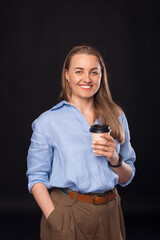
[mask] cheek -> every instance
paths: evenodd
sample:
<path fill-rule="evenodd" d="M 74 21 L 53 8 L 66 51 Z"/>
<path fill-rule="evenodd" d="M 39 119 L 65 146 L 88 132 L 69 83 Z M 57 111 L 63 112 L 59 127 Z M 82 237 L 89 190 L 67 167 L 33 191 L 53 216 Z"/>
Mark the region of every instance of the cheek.
<path fill-rule="evenodd" d="M 101 82 L 101 78 L 97 80 L 97 88 L 99 89 Z"/>
<path fill-rule="evenodd" d="M 76 86 L 78 83 L 79 82 L 75 79 L 70 79 L 70 83 L 72 86 Z"/>
<path fill-rule="evenodd" d="M 70 81 L 69 85 L 71 89 L 75 89 L 78 85 L 78 81 L 74 79 L 70 79 Z"/>
<path fill-rule="evenodd" d="M 76 76 L 71 76 L 70 78 L 70 82 L 73 86 L 78 85 L 81 79 L 81 78 L 77 76 L 75 77 Z"/>

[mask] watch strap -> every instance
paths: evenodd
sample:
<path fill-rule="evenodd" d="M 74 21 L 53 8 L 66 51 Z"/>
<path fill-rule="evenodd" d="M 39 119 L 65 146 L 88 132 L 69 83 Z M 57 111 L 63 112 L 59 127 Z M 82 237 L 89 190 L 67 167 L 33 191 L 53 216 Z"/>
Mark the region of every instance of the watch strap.
<path fill-rule="evenodd" d="M 109 162 L 108 162 L 111 167 L 116 168 L 120 167 L 122 164 L 122 156 L 119 154 L 118 153 L 119 157 L 119 161 L 117 165 L 113 165 Z"/>

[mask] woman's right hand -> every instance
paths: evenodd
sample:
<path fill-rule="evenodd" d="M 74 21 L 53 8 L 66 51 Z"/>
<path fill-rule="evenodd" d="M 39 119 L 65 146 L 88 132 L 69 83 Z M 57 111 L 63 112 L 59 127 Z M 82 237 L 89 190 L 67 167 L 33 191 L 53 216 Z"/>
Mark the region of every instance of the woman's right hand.
<path fill-rule="evenodd" d="M 46 219 L 48 219 L 49 215 L 55 210 L 55 207 L 53 208 L 49 211 L 45 213 L 43 213 Z"/>
<path fill-rule="evenodd" d="M 43 183 L 42 183 L 39 182 L 34 185 L 33 184 L 32 190 L 31 190 L 34 197 L 37 203 L 41 209 L 46 219 L 47 219 L 50 214 L 55 208 L 55 207 L 52 201 L 47 188 Z"/>

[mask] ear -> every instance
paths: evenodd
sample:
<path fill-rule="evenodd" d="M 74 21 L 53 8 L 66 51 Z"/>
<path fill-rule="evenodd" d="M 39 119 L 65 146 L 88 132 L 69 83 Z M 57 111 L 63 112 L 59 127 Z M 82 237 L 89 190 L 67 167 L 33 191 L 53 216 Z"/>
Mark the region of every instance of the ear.
<path fill-rule="evenodd" d="M 66 68 L 65 70 L 65 77 L 68 82 L 69 82 L 68 70 Z"/>

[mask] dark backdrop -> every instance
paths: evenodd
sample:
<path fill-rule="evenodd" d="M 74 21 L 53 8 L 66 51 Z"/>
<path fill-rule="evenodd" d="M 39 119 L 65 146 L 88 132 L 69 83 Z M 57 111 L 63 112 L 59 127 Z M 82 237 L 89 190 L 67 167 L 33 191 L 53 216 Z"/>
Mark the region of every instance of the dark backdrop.
<path fill-rule="evenodd" d="M 151 225 L 160 212 L 159 195 L 160 178 L 159 173 L 160 164 L 159 159 L 159 84 L 159 62 L 158 48 L 159 6 L 158 1 L 82 1 L 41 1 L 5 1 L 1 6 L 1 72 L 1 135 L 0 196 L 0 212 L 5 219 L 5 223 L 11 227 L 15 219 L 21 220 L 24 215 L 29 227 L 34 226 L 38 234 L 39 226 L 40 211 L 27 189 L 26 166 L 26 157 L 32 132 L 31 123 L 44 111 L 56 104 L 61 87 L 61 71 L 64 59 L 69 50 L 77 44 L 88 43 L 93 45 L 100 51 L 104 58 L 107 67 L 109 83 L 113 98 L 123 109 L 128 119 L 131 135 L 131 141 L 137 155 L 136 168 L 136 175 L 132 183 L 125 188 L 119 188 L 125 217 L 133 221 L 128 228 L 131 232 L 140 216 L 151 216 Z M 7 233 L 2 233 L 2 239 L 11 239 Z M 8 216 L 13 220 L 7 223 Z M 37 218 L 32 225 L 33 217 Z M 24 230 L 22 221 L 20 226 Z M 30 216 L 33 216 L 32 222 Z"/>

